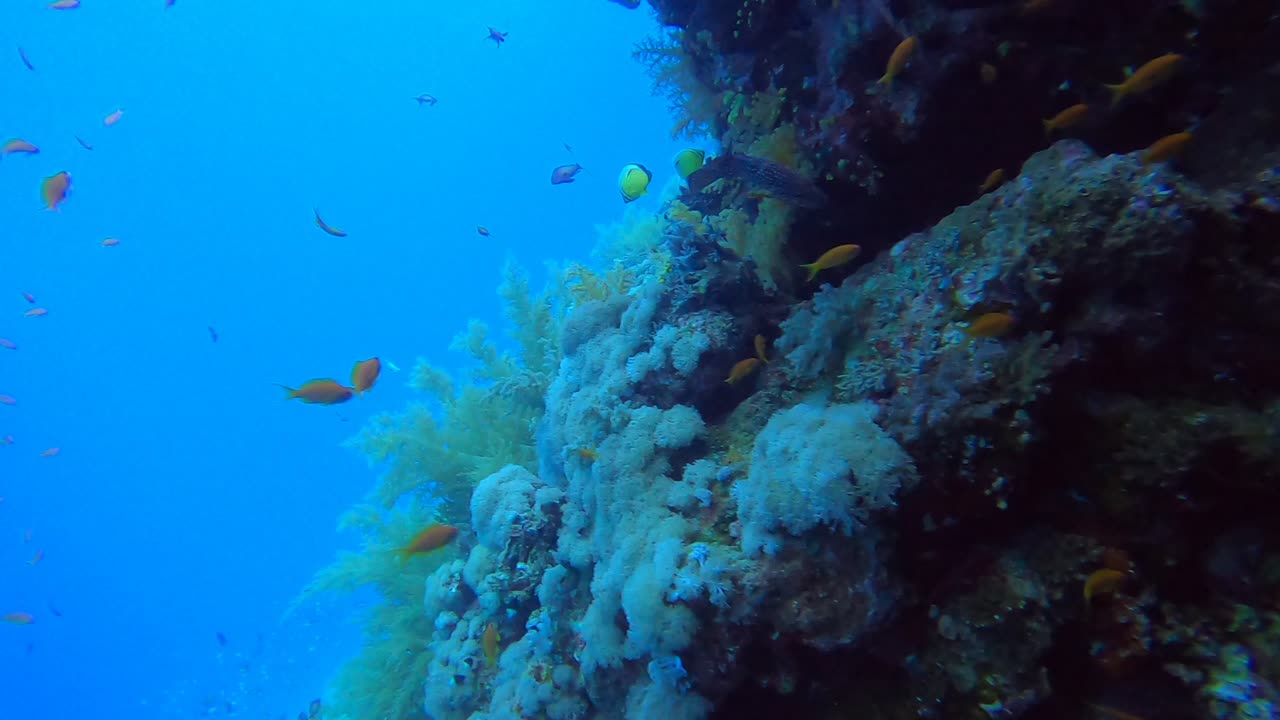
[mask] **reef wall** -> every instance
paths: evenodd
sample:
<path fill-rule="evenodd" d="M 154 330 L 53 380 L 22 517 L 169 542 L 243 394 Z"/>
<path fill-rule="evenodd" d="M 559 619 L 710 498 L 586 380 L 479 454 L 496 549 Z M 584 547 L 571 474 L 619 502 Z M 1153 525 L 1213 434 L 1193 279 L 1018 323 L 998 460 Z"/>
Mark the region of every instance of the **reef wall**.
<path fill-rule="evenodd" d="M 1280 660 L 1280 365 L 1280 25 L 1273 2 L 809 2 L 653 0 L 669 32 L 637 50 L 680 113 L 679 131 L 716 137 L 725 159 L 664 204 L 662 215 L 616 230 L 612 269 L 569 268 L 561 292 L 523 306 L 541 329 L 490 394 L 524 398 L 511 463 L 473 484 L 450 484 L 454 520 L 470 523 L 456 558 L 440 562 L 425 582 L 422 705 L 427 718 L 849 717 L 1275 717 Z M 795 266 L 847 242 L 862 246 L 858 261 L 825 269 L 810 283 Z M 1168 55 L 1173 69 L 1145 86 L 1145 62 Z M 1165 156 L 1159 138 L 1191 129 L 1176 152 Z M 480 338 L 471 350 L 488 367 L 501 364 Z M 909 37 L 913 51 L 895 73 L 891 58 Z"/>

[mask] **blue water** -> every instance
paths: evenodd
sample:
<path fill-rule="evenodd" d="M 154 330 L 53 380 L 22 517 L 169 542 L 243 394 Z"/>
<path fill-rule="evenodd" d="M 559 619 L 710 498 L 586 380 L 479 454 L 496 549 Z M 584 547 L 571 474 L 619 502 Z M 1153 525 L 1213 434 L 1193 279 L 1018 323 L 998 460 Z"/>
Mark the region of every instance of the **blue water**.
<path fill-rule="evenodd" d="M 353 541 L 335 532 L 335 518 L 373 486 L 375 471 L 342 443 L 370 415 L 403 407 L 411 397 L 404 384 L 416 356 L 456 368 L 448 342 L 474 316 L 500 325 L 496 286 L 505 252 L 537 271 L 544 259 L 587 258 L 596 226 L 621 216 L 615 176 L 625 162 L 645 162 L 663 183 L 673 151 L 668 114 L 629 49 L 654 28 L 650 15 L 601 0 L 530 2 L 291 2 L 180 0 L 166 11 L 161 0 L 87 0 L 75 11 L 51 11 L 39 0 L 0 3 L 0 140 L 21 136 L 42 152 L 0 160 L 0 335 L 21 345 L 17 352 L 0 349 L 0 391 L 19 403 L 0 407 L 0 434 L 16 439 L 0 455 L 0 613 L 31 612 L 34 625 L 0 624 L 0 719 L 196 717 L 231 700 L 239 717 L 294 718 L 356 647 L 358 637 L 342 609 L 281 615 L 315 571 Z M 397 364 L 371 395 L 336 408 L 286 403 L 274 383 L 295 384 L 319 375 L 346 378 L 354 361 L 376 355 Z M 58 214 L 42 209 L 39 180 L 63 169 L 73 174 L 73 194 Z M 564 142 L 591 171 L 572 185 L 550 186 L 550 169 L 570 161 Z M 312 225 L 312 206 L 349 237 L 331 238 Z M 32 292 L 49 316 L 25 319 L 22 292 Z M 511 33 L 501 49 L 484 40 L 488 24 Z M 423 92 L 440 98 L 437 106 L 420 108 L 410 99 Z M 29 72 L 17 57 L 20 44 L 37 70 Z M 102 119 L 117 108 L 125 114 L 110 128 Z"/>

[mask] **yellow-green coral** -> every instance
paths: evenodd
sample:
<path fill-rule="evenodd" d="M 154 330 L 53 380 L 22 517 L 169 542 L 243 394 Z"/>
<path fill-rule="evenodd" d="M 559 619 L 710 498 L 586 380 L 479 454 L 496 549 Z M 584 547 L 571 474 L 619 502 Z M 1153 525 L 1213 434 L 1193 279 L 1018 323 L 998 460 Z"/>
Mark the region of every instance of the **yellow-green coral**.
<path fill-rule="evenodd" d="M 288 611 L 293 612 L 301 603 L 336 593 L 346 593 L 372 586 L 384 600 L 365 609 L 360 620 L 366 641 L 361 653 L 343 667 L 334 683 L 329 712 L 335 717 L 351 720 L 422 719 L 422 684 L 414 679 L 424 677 L 432 656 L 426 640 L 432 631 L 430 620 L 421 611 L 427 577 L 452 554 L 440 553 L 401 563 L 394 550 L 436 516 L 431 504 L 416 502 L 403 509 L 388 511 L 369 505 L 358 505 L 342 517 L 339 528 L 359 531 L 364 542 L 360 552 L 341 552 L 336 560 L 316 576 Z"/>
<path fill-rule="evenodd" d="M 807 178 L 812 179 L 817 175 L 816 167 L 800 145 L 797 130 L 792 123 L 784 123 L 771 132 L 756 139 L 748 146 L 745 154 L 770 160 L 797 172 Z"/>
<path fill-rule="evenodd" d="M 787 102 L 785 89 L 779 90 L 775 89 L 767 92 L 755 92 L 748 96 L 741 93 L 726 94 L 723 99 L 726 110 L 728 128 L 722 138 L 722 144 L 727 148 L 732 148 L 739 152 L 760 138 L 768 134 L 777 127 Z"/>
<path fill-rule="evenodd" d="M 470 493 L 480 479 L 511 463 L 535 470 L 535 429 L 543 413 L 545 392 L 560 361 L 559 333 L 565 304 L 563 291 L 556 285 L 536 295 L 530 291 L 528 276 L 513 262 L 508 260 L 499 292 L 517 352 L 507 352 L 491 341 L 487 326 L 474 320 L 451 346 L 468 354 L 475 363 L 458 378 L 422 360 L 413 371 L 410 386 L 421 394 L 421 401 L 399 413 L 376 416 L 351 443 L 384 471 L 367 501 L 344 515 L 341 526 L 361 533 L 364 545 L 359 553 L 344 552 L 309 585 L 298 601 L 373 586 L 382 598 L 364 616 L 365 643 L 362 652 L 342 669 L 335 684 L 334 715 L 354 720 L 422 718 L 422 682 L 430 662 L 431 621 L 421 612 L 426 576 L 450 555 L 446 550 L 402 565 L 392 550 L 431 522 L 467 523 Z"/>
<path fill-rule="evenodd" d="M 636 283 L 635 274 L 620 263 L 616 261 L 610 270 L 602 274 L 578 263 L 571 264 L 563 271 L 563 285 L 575 304 L 605 300 L 614 294 L 626 294 Z"/>
<path fill-rule="evenodd" d="M 636 46 L 632 54 L 634 58 L 645 64 L 653 81 L 653 94 L 665 97 L 676 123 L 671 132 L 672 138 L 705 136 L 718 114 L 720 94 L 710 88 L 697 76 L 685 50 L 686 42 L 710 48 L 711 35 L 704 30 L 690 38 L 681 29 L 670 28 L 659 36 L 647 38 Z"/>
<path fill-rule="evenodd" d="M 677 200 L 672 202 L 667 211 L 667 217 L 673 222 L 688 224 L 697 236 L 706 235 L 707 227 L 703 213 L 690 208 L 681 201 Z"/>
<path fill-rule="evenodd" d="M 744 211 L 731 207 L 708 219 L 710 225 L 724 237 L 724 244 L 740 257 L 749 258 L 755 263 L 758 276 L 765 286 L 774 289 L 790 287 L 795 269 L 786 261 L 783 250 L 787 241 L 793 213 L 791 206 L 780 200 L 765 198 L 759 202 L 754 221 Z"/>

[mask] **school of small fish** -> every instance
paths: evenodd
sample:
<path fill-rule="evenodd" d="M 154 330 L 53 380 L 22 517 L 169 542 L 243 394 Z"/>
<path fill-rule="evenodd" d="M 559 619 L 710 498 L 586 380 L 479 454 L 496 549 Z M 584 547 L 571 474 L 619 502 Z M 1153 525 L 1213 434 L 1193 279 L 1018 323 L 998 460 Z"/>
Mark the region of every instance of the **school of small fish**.
<path fill-rule="evenodd" d="M 372 391 L 384 365 L 378 357 L 358 361 L 352 370 L 349 386 L 329 378 L 320 378 L 304 382 L 296 388 L 281 385 L 286 391 L 286 399 L 295 399 L 307 404 L 330 405 L 342 403 Z M 37 181 L 39 198 L 46 211 L 61 213 L 74 191 L 73 175 L 67 170 L 60 170 Z M 40 155 L 40 147 L 25 138 L 14 137 L 0 143 L 0 160 L 5 160 L 5 171 L 20 173 L 26 164 L 10 159 Z M 39 304 L 36 295 L 28 291 L 19 291 L 27 307 L 21 313 L 24 318 L 45 318 L 51 310 Z M 36 623 L 36 616 L 27 611 L 16 611 L 0 616 L 6 624 L 29 625 Z M 112 128 L 125 121 L 125 109 L 117 108 L 101 116 L 101 127 Z M 324 222 L 317 207 L 313 216 L 317 227 L 330 236 L 344 238 L 348 233 Z M 25 45 L 17 48 L 18 59 L 28 72 L 37 72 L 37 66 Z M 46 5 L 50 9 L 60 11 L 75 10 L 81 6 L 80 0 L 57 0 Z M 0 337 L 0 350 L 17 353 L 22 345 L 9 337 Z M 46 557 L 44 549 L 35 549 L 25 564 L 34 568 L 42 563 Z M 34 453 L 40 458 L 51 459 L 61 455 L 61 446 L 51 446 Z M 447 544 L 456 533 L 456 529 L 450 534 L 432 530 L 431 539 L 440 546 Z M 96 242 L 102 248 L 115 248 L 122 245 L 122 238 L 112 235 Z M 556 171 L 561 182 L 571 182 L 582 166 Z M 19 400 L 12 395 L 0 393 L 0 406 L 19 406 Z M 0 436 L 0 449 L 19 445 L 12 434 Z M 420 105 L 434 106 L 438 101 L 431 95 L 421 95 L 415 98 Z M 95 147 L 79 135 L 69 137 L 87 152 Z M 506 35 L 491 28 L 489 38 L 500 44 L 506 40 Z M 23 544 L 30 544 L 36 536 L 34 529 L 26 529 L 22 536 Z M 207 330 L 211 343 L 219 342 L 219 332 L 211 325 Z M 409 555 L 431 550 L 419 542 L 408 551 Z M 319 701 L 315 701 L 310 710 L 310 718 L 319 718 Z M 164 0 L 164 9 L 172 7 L 176 0 Z M 62 613 L 49 604 L 50 611 L 56 618 Z M 386 363 L 393 370 L 399 370 L 393 363 Z"/>

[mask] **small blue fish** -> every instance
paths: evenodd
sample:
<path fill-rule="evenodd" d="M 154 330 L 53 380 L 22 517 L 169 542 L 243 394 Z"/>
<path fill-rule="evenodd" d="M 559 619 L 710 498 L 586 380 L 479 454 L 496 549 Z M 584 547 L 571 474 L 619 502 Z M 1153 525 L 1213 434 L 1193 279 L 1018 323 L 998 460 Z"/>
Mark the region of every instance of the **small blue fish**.
<path fill-rule="evenodd" d="M 19 46 L 18 48 L 18 53 L 21 60 L 25 67 L 30 71 L 36 71 L 33 65 L 30 61 L 28 57 L 23 48 Z"/>
<path fill-rule="evenodd" d="M 423 105 L 435 106 L 439 100 L 430 94 L 423 94 L 413 98 L 417 102 L 419 107 Z"/>
<path fill-rule="evenodd" d="M 87 142 L 78 136 L 73 136 L 78 143 L 85 149 L 91 151 L 95 149 Z"/>
<path fill-rule="evenodd" d="M 219 337 L 218 333 L 214 327 L 208 326 L 207 328 L 211 341 L 215 343 L 218 342 Z"/>
<path fill-rule="evenodd" d="M 228 643 L 228 639 L 222 632 L 218 631 L 214 634 L 219 645 L 225 647 Z"/>
<path fill-rule="evenodd" d="M 499 31 L 492 27 L 488 27 L 488 34 L 484 39 L 494 41 L 497 47 L 500 47 L 502 43 L 506 42 L 508 33 Z"/>

